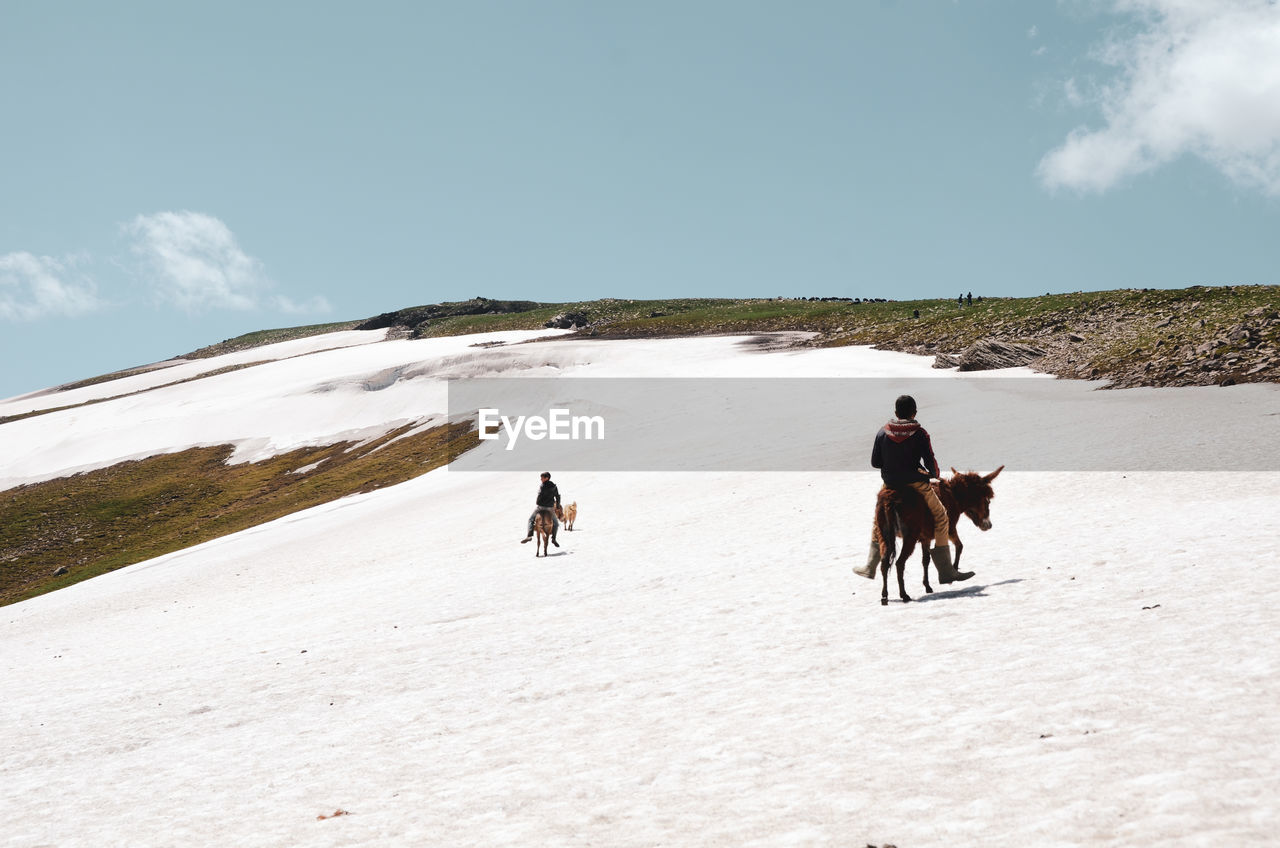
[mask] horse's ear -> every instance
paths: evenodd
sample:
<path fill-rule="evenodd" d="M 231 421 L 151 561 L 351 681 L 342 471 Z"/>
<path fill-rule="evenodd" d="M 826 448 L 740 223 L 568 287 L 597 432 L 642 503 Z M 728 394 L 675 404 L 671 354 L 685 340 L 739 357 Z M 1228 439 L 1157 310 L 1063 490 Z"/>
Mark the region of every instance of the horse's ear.
<path fill-rule="evenodd" d="M 984 481 L 991 482 L 1002 470 L 1006 466 L 1002 465 L 994 471 L 989 474 L 983 477 Z"/>
<path fill-rule="evenodd" d="M 953 467 L 950 468 L 950 469 L 953 476 L 958 476 L 959 472 Z"/>

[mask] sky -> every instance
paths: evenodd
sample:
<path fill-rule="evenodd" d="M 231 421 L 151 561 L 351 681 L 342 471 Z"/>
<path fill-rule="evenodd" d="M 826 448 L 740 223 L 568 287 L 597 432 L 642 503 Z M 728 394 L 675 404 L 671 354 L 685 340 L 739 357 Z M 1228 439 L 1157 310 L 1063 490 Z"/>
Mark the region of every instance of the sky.
<path fill-rule="evenodd" d="M 1280 5 L 1264 0 L 1071 0 L 1060 2 L 511 2 L 41 3 L 0 1 L 0 397 L 168 358 L 251 330 L 356 319 L 411 305 L 481 296 L 556 301 L 616 297 L 841 295 L 900 299 L 1213 284 L 1274 283 L 1280 215 Z"/>

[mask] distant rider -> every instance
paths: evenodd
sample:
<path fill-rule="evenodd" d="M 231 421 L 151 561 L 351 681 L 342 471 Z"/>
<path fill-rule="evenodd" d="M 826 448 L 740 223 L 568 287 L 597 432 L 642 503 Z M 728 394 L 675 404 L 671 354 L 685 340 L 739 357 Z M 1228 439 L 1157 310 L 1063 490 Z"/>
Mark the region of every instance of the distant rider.
<path fill-rule="evenodd" d="M 540 475 L 541 483 L 536 500 L 537 507 L 551 509 L 551 513 L 553 524 L 551 539 L 552 544 L 559 548 L 557 538 L 559 522 L 556 517 L 555 509 L 561 506 L 561 497 L 557 486 L 551 480 L 550 472 L 544 472 Z M 537 512 L 537 508 L 528 518 L 527 536 L 520 543 L 527 543 L 532 539 L 534 532 L 534 523 Z"/>
<path fill-rule="evenodd" d="M 876 434 L 871 461 L 872 466 L 880 469 L 884 486 L 900 491 L 907 488 L 915 490 L 924 500 L 934 518 L 934 548 L 929 552 L 930 558 L 937 569 L 940 583 L 946 584 L 969 579 L 974 572 L 957 572 L 952 562 L 949 545 L 949 518 L 929 479 L 941 477 L 928 433 L 915 419 L 917 408 L 914 398 L 903 394 L 895 400 L 895 416 Z M 853 570 L 857 575 L 874 579 L 880 558 L 880 549 L 873 537 L 867 563 L 863 568 Z"/>

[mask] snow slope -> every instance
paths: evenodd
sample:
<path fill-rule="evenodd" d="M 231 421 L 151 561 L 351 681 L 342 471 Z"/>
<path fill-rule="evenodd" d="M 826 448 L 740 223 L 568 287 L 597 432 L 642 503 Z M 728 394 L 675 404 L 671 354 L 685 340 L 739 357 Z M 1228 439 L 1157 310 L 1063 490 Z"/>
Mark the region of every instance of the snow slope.
<path fill-rule="evenodd" d="M 195 446 L 236 444 L 233 461 L 253 461 L 300 447 L 375 436 L 409 422 L 426 420 L 446 410 L 444 372 L 452 362 L 469 362 L 477 375 L 485 372 L 487 362 L 503 363 L 512 358 L 503 349 L 471 348 L 484 343 L 513 344 L 566 331 L 538 330 L 411 341 L 381 341 L 386 331 L 352 331 L 323 335 L 201 360 L 197 374 L 254 361 L 264 364 L 186 382 L 175 382 L 172 375 L 185 365 L 58 394 L 47 408 L 108 398 L 112 399 L 4 424 L 5 457 L 0 462 L 0 490 Z M 0 416 L 27 411 L 31 402 L 18 398 L 0 405 Z M 521 367 L 537 372 L 536 363 L 520 361 Z M 170 374 L 169 380 L 155 380 L 157 374 Z"/>
<path fill-rule="evenodd" d="M 879 606 L 879 586 L 849 573 L 864 552 L 877 477 L 871 473 L 573 473 L 556 479 L 581 510 L 577 529 L 545 560 L 518 543 L 538 480 L 522 472 L 439 470 L 399 486 L 352 497 L 0 610 L 5 845 L 727 845 L 1270 845 L 1280 824 L 1280 720 L 1275 647 L 1280 591 L 1268 577 L 1280 551 L 1280 478 L 1268 473 L 1005 472 L 996 481 L 992 532 L 961 523 L 971 581 L 923 596 L 915 560 L 907 584 L 917 603 Z M 20 431 L 42 461 L 3 472 L 7 481 L 143 450 L 127 433 L 150 426 L 160 449 L 231 436 L 259 452 L 333 431 L 440 414 L 428 387 L 444 373 L 664 375 L 680 369 L 713 376 L 866 375 L 956 379 L 916 357 L 858 349 L 757 353 L 722 338 L 473 349 L 468 338 L 412 358 L 389 342 L 291 359 L 268 381 L 261 366 L 190 383 L 144 414 L 115 401 L 82 408 L 54 442 Z M 1256 386 L 1258 421 L 1279 412 Z M 392 369 L 382 392 L 354 388 Z M 76 437 L 100 444 L 76 454 Z M 219 427 L 199 422 L 228 409 Z M 138 416 L 113 430 L 113 416 Z"/>
<path fill-rule="evenodd" d="M 66 406 L 139 392 L 191 379 L 216 370 L 255 363 L 280 360 L 335 349 L 381 341 L 386 338 L 387 330 L 336 332 L 251 348 L 217 356 L 191 360 L 178 359 L 157 363 L 142 373 L 64 391 L 52 389 L 0 400 L 0 417 Z"/>

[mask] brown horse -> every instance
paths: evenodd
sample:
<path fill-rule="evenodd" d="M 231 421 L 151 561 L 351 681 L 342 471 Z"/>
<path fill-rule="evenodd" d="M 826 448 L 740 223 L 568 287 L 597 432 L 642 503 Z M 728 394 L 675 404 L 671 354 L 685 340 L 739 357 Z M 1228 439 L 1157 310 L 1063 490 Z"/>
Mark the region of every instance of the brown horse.
<path fill-rule="evenodd" d="M 548 544 L 554 529 L 555 515 L 550 507 L 540 507 L 535 510 L 534 529 L 536 534 L 535 545 L 535 557 L 548 555 Z M 541 545 L 541 553 L 538 552 Z"/>
<path fill-rule="evenodd" d="M 888 578 L 890 565 L 895 553 L 895 536 L 903 537 L 903 549 L 896 561 L 897 577 L 901 601 L 911 601 L 905 590 L 903 575 L 904 565 L 919 541 L 923 552 L 923 577 L 926 593 L 934 593 L 929 578 L 929 547 L 934 538 L 934 523 L 932 514 L 920 495 L 910 488 L 899 491 L 882 486 L 877 498 L 873 540 L 880 545 L 883 583 L 881 605 L 888 605 Z M 953 468 L 951 477 L 933 484 L 934 490 L 946 510 L 949 521 L 949 537 L 956 547 L 954 566 L 958 572 L 963 545 L 957 533 L 958 518 L 963 514 L 984 532 L 990 529 L 989 505 L 994 495 L 990 482 L 1003 470 L 1003 465 L 984 477 L 974 472 L 960 473 Z"/>

